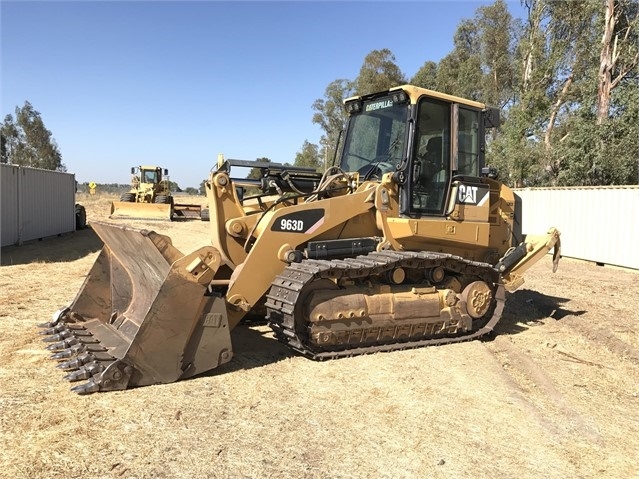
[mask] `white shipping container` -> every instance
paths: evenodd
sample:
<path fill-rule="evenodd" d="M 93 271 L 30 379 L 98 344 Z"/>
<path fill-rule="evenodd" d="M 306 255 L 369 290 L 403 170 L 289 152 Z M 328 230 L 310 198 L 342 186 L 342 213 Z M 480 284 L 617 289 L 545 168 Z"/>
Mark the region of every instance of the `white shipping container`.
<path fill-rule="evenodd" d="M 21 243 L 27 241 L 70 232 L 75 230 L 75 178 L 73 174 L 25 167 L 18 167 L 11 165 L 1 165 L 0 173 L 2 185 L 2 246 Z"/>
<path fill-rule="evenodd" d="M 639 186 L 606 186 L 604 187 L 568 187 L 515 189 L 516 194 L 522 199 L 522 233 L 527 234 L 545 233 L 549 227 L 556 226 L 561 233 L 562 256 L 577 258 L 604 264 L 639 269 Z"/>

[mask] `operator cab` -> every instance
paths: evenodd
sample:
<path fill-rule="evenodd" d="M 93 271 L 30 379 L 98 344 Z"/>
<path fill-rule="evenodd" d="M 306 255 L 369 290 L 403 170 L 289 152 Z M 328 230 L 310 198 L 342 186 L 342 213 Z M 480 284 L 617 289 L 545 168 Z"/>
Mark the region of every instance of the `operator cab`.
<path fill-rule="evenodd" d="M 159 167 L 147 166 L 142 166 L 138 167 L 131 167 L 131 173 L 135 175 L 139 174 L 140 181 L 143 183 L 154 184 L 159 184 L 162 180 L 162 175 L 167 176 L 168 174 L 168 169 L 163 170 Z"/>
<path fill-rule="evenodd" d="M 446 215 L 453 182 L 464 176 L 464 181 L 481 181 L 479 177 L 484 167 L 485 128 L 498 125 L 498 110 L 488 109 L 480 103 L 412 86 L 406 85 L 384 93 L 346 99 L 345 106 L 349 117 L 340 166 L 344 171 L 359 173 L 360 181 L 380 180 L 385 173 L 392 173 L 393 180 L 399 184 L 400 198 L 400 214 L 413 217 Z"/>

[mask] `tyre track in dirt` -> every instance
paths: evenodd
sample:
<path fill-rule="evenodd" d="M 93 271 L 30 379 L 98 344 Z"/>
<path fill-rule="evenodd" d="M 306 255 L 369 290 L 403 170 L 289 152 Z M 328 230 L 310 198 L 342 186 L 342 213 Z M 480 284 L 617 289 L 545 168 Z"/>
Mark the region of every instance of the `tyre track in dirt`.
<path fill-rule="evenodd" d="M 581 320 L 578 318 L 567 318 L 562 324 L 577 334 L 583 337 L 592 343 L 603 346 L 621 361 L 628 361 L 639 367 L 639 349 L 629 344 L 623 339 L 616 335 L 620 333 L 633 333 L 628 329 L 624 330 L 616 329 L 612 329 L 611 325 L 602 325 L 595 323 Z"/>
<path fill-rule="evenodd" d="M 486 349 L 500 366 L 505 381 L 512 385 L 527 403 L 534 420 L 544 417 L 541 425 L 554 424 L 549 433 L 564 446 L 564 456 L 573 464 L 577 477 L 639 477 L 637 454 L 639 448 L 639 352 L 636 346 L 638 326 L 636 303 L 639 291 L 634 273 L 611 271 L 581 262 L 568 261 L 560 275 L 544 276 L 534 274 L 541 266 L 534 267 L 526 283 L 535 290 L 521 290 L 507 296 L 505 315 L 497 328 L 497 337 L 491 342 L 484 342 Z M 618 297 L 626 297 L 627 301 L 619 301 Z"/>
<path fill-rule="evenodd" d="M 509 383 L 514 385 L 524 396 L 526 401 L 539 415 L 543 415 L 547 422 L 546 413 L 551 410 L 553 415 L 559 415 L 570 420 L 571 428 L 565 432 L 553 427 L 558 439 L 565 440 L 576 435 L 586 438 L 590 441 L 600 444 L 602 439 L 598 432 L 588 420 L 579 413 L 544 370 L 531 356 L 525 353 L 505 337 L 498 337 L 491 343 L 485 343 L 486 347 L 493 355 L 495 359 L 502 366 L 501 370 Z"/>

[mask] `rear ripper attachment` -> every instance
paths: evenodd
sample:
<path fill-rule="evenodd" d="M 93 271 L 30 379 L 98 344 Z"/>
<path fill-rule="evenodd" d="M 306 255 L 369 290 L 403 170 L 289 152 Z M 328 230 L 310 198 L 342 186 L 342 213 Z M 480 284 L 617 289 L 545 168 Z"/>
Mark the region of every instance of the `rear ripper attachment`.
<path fill-rule="evenodd" d="M 52 359 L 60 361 L 58 368 L 68 372 L 66 379 L 72 381 L 88 381 L 71 389 L 79 394 L 126 389 L 131 387 L 171 382 L 190 377 L 229 361 L 233 355 L 224 299 L 218 295 L 207 293 L 207 287 L 222 262 L 218 251 L 212 247 L 204 247 L 186 257 L 175 248 L 168 237 L 149 231 L 96 222 L 91 226 L 105 244 L 72 305 L 56 312 L 50 322 L 41 325 Z"/>

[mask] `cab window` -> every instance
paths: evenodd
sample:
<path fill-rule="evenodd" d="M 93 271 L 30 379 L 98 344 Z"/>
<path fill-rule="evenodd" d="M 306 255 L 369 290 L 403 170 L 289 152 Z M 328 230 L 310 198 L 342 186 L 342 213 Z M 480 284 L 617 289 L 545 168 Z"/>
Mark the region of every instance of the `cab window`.
<path fill-rule="evenodd" d="M 413 170 L 412 191 L 411 197 L 412 203 L 412 211 L 421 214 L 443 214 L 450 177 L 450 135 L 451 111 L 450 104 L 430 98 L 424 98 L 419 101 L 417 115 L 417 123 L 414 148 L 415 154 L 415 162 Z"/>
<path fill-rule="evenodd" d="M 479 176 L 479 115 L 479 111 L 460 107 L 458 115 L 458 174 L 468 176 Z"/>
<path fill-rule="evenodd" d="M 143 182 L 148 183 L 155 183 L 156 181 L 156 172 L 152 170 L 147 170 L 143 172 Z"/>
<path fill-rule="evenodd" d="M 346 137 L 341 166 L 345 171 L 358 172 L 369 179 L 375 177 L 381 178 L 381 174 L 394 171 L 401 160 L 404 149 L 407 117 L 407 104 L 394 104 L 388 97 L 364 102 L 363 111 L 351 117 Z"/>

